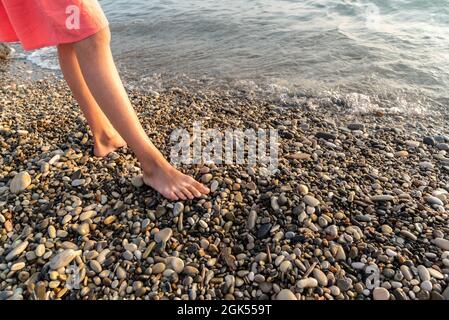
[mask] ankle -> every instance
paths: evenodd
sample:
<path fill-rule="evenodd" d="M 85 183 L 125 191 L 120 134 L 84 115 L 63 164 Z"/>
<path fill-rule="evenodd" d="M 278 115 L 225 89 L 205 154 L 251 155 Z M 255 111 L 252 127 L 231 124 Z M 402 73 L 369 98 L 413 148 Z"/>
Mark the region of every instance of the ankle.
<path fill-rule="evenodd" d="M 103 130 L 93 133 L 93 139 L 96 144 L 106 144 L 117 137 L 118 135 L 118 133 L 113 129 L 106 129 L 108 130 Z"/>

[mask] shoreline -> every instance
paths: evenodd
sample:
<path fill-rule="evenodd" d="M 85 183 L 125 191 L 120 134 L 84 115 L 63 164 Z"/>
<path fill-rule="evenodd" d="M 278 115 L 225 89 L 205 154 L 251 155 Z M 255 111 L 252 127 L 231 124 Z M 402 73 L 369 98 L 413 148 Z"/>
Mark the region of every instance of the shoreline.
<path fill-rule="evenodd" d="M 202 200 L 171 202 L 163 199 L 139 180 L 140 168 L 129 149 L 121 149 L 105 159 L 94 158 L 86 124 L 62 80 L 49 74 L 45 80 L 28 80 L 29 75 L 16 75 L 23 67 L 6 67 L 0 81 L 1 120 L 0 125 L 0 275 L 0 299 L 304 299 L 421 299 L 449 299 L 449 154 L 449 139 L 444 117 L 434 115 L 414 116 L 377 112 L 362 114 L 349 113 L 347 107 L 329 99 L 307 98 L 299 109 L 242 95 L 216 91 L 196 92 L 175 88 L 160 92 L 129 91 L 130 98 L 155 145 L 168 157 L 170 150 L 169 135 L 175 127 L 190 130 L 192 121 L 201 120 L 204 128 L 275 128 L 280 132 L 279 173 L 269 178 L 248 171 L 245 166 L 182 166 L 183 171 L 216 186 L 216 190 Z M 379 272 L 380 287 L 372 288 L 365 281 L 374 266 Z M 10 182 L 23 171 L 22 181 L 28 188 L 13 194 Z M 79 287 L 69 289 L 72 266 L 80 276 Z"/>

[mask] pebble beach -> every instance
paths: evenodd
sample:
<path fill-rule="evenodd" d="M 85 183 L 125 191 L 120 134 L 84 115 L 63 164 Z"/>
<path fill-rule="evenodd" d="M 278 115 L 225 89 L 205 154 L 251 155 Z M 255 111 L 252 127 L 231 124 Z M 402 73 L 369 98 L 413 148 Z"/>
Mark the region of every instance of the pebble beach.
<path fill-rule="evenodd" d="M 243 165 L 209 165 L 181 166 L 182 171 L 205 183 L 212 192 L 198 200 L 173 202 L 165 199 L 143 183 L 139 165 L 129 149 L 123 148 L 104 158 L 93 157 L 91 137 L 87 125 L 63 80 L 51 73 L 34 80 L 18 76 L 21 72 L 1 64 L 0 72 L 0 300 L 108 299 L 183 300 L 449 300 L 449 133 L 445 111 L 417 115 L 390 113 L 387 108 L 357 114 L 339 97 L 304 97 L 299 108 L 255 97 L 249 92 L 208 91 L 168 88 L 160 92 L 129 89 L 128 94 L 153 143 L 168 157 L 170 151 L 169 134 L 176 128 L 191 128 L 192 121 L 201 121 L 204 128 L 225 128 L 229 127 L 275 129 L 279 132 L 279 170 L 272 176 L 260 175 L 258 166 L 250 169 Z"/>

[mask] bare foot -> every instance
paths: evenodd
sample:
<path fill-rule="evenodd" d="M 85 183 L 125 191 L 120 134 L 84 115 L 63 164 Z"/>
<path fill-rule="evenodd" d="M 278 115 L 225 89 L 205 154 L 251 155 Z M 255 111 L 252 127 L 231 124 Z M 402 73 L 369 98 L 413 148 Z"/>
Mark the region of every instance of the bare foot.
<path fill-rule="evenodd" d="M 182 173 L 173 167 L 167 162 L 159 165 L 154 164 L 150 167 L 144 169 L 143 180 L 145 184 L 149 185 L 165 197 L 171 200 L 180 200 L 194 199 L 195 197 L 199 197 L 204 194 L 208 194 L 210 190 L 202 184 L 198 182 L 193 178 Z"/>
<path fill-rule="evenodd" d="M 98 157 L 105 157 L 111 153 L 112 152 L 122 147 L 126 146 L 126 143 L 124 139 L 117 133 L 111 137 L 106 137 L 98 139 L 94 139 L 94 155 Z"/>

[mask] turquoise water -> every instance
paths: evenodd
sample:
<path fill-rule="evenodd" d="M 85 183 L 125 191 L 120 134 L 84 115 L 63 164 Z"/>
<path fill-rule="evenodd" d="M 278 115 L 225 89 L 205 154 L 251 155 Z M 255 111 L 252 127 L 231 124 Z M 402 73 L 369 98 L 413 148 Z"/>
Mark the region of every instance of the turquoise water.
<path fill-rule="evenodd" d="M 155 87 L 165 79 L 199 79 L 201 83 L 238 83 L 242 85 L 269 88 L 331 90 L 360 93 L 378 97 L 387 104 L 389 100 L 404 103 L 404 108 L 426 103 L 419 100 L 425 96 L 430 97 L 427 101 L 445 103 L 449 96 L 449 0 L 396 0 L 392 1 L 380 0 L 316 0 L 312 1 L 284 0 L 99 0 L 110 21 L 113 34 L 113 50 L 121 69 L 151 86 Z"/>

